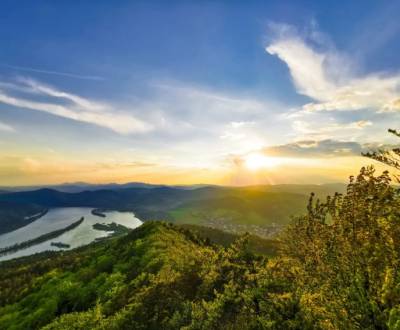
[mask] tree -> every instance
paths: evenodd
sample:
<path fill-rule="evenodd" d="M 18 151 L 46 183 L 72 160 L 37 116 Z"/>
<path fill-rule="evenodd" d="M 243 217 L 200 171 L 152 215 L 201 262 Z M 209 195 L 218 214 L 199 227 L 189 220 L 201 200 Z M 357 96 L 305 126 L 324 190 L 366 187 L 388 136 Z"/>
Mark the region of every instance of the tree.
<path fill-rule="evenodd" d="M 374 167 L 362 168 L 358 177 L 351 177 L 346 194 L 329 197 L 326 202 L 314 201 L 313 195 L 310 199 L 307 215 L 298 218 L 286 230 L 283 236 L 283 255 L 292 259 L 292 268 L 299 271 L 295 279 L 301 298 L 301 308 L 318 328 L 329 329 L 386 329 L 390 318 L 391 324 L 396 324 L 400 302 L 399 282 L 400 278 L 400 220 L 400 192 L 392 186 L 388 171 L 376 177 Z"/>
<path fill-rule="evenodd" d="M 400 148 L 398 147 L 393 147 L 395 148 L 387 149 L 380 149 L 376 151 L 372 151 L 364 153 L 363 152 L 363 156 L 373 159 L 392 167 L 400 171 Z M 388 132 L 398 137 L 400 137 L 400 131 L 389 129 Z M 400 176 L 398 175 L 394 175 L 396 181 L 400 182 Z"/>

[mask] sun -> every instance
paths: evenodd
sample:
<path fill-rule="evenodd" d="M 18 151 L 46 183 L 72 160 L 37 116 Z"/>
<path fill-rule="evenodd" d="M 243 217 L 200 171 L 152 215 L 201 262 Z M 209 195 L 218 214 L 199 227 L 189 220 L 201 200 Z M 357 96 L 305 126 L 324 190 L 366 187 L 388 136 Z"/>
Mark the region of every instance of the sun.
<path fill-rule="evenodd" d="M 280 164 L 279 159 L 271 157 L 269 157 L 259 153 L 251 153 L 245 157 L 244 163 L 246 167 L 250 170 L 256 170 L 264 168 L 270 168 L 278 166 Z"/>

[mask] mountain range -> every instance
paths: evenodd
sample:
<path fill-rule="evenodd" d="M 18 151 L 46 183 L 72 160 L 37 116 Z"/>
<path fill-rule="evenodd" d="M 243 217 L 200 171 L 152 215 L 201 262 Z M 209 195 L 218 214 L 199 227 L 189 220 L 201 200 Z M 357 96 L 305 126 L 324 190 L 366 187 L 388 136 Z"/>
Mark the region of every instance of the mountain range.
<path fill-rule="evenodd" d="M 345 186 L 340 184 L 316 185 L 275 185 L 240 187 L 208 186 L 188 186 L 182 187 L 151 185 L 140 183 L 129 183 L 131 184 L 120 185 L 110 184 L 106 190 L 103 185 L 99 186 L 92 185 L 90 190 L 79 191 L 87 187 L 83 184 L 68 185 L 68 192 L 47 188 L 34 190 L 11 192 L 3 192 L 0 196 L 0 202 L 13 203 L 23 209 L 28 205 L 33 205 L 38 209 L 43 209 L 55 207 L 88 207 L 124 211 L 132 211 L 142 220 L 165 220 L 181 224 L 185 223 L 210 226 L 223 228 L 225 224 L 266 226 L 287 224 L 292 216 L 304 213 L 307 199 L 311 192 L 322 198 L 337 192 L 343 192 Z M 4 224 L 11 221 L 5 216 L 0 219 L 0 233 L 7 231 L 11 227 Z M 23 216 L 18 219 L 14 217 L 12 229 L 24 224 Z"/>

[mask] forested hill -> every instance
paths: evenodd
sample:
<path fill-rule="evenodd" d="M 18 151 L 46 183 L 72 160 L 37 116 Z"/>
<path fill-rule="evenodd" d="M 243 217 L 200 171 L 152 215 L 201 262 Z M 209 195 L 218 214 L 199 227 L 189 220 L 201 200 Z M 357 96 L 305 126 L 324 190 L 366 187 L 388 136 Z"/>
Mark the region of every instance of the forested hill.
<path fill-rule="evenodd" d="M 44 189 L 0 194 L 0 201 L 24 204 L 36 204 L 44 208 L 53 207 L 85 206 L 96 208 L 133 211 L 142 220 L 166 220 L 178 223 L 185 223 L 209 225 L 215 225 L 215 222 L 253 225 L 288 224 L 291 216 L 304 213 L 306 200 L 311 192 L 315 192 L 320 196 L 325 196 L 333 193 L 338 189 L 337 185 L 272 185 L 270 186 L 238 187 L 227 187 L 209 186 L 190 189 L 162 186 L 131 187 L 131 188 L 85 191 L 74 193 L 66 193 L 51 189 Z M 3 217 L 0 221 L 0 229 L 2 227 Z"/>
<path fill-rule="evenodd" d="M 247 276 L 256 275 L 266 264 L 266 257 L 253 255 L 251 249 L 247 250 L 245 237 L 227 248 L 211 244 L 208 239 L 202 238 L 190 230 L 161 222 L 148 222 L 126 236 L 118 239 L 100 242 L 72 251 L 57 253 L 47 253 L 6 262 L 0 264 L 0 329 L 38 329 L 44 326 L 48 329 L 176 329 L 189 322 L 190 309 L 194 308 L 203 313 L 208 313 L 203 308 L 203 299 L 209 300 L 209 308 L 217 306 L 221 298 L 215 291 L 225 292 L 232 281 L 234 291 L 238 289 L 237 285 L 245 283 Z M 227 315 L 223 316 L 230 323 L 240 316 Z M 198 316 L 204 318 L 206 314 Z M 281 290 L 286 291 L 283 285 Z"/>
<path fill-rule="evenodd" d="M 186 189 L 164 186 L 160 187 L 146 188 L 141 187 L 117 189 L 108 189 L 90 190 L 73 193 L 68 193 L 46 188 L 36 190 L 16 192 L 3 192 L 0 196 L 0 201 L 4 201 L 32 203 L 49 207 L 76 206 L 105 207 L 116 208 L 130 208 L 142 205 L 156 209 L 172 208 L 177 205 L 189 201 L 205 199 L 212 199 L 230 196 L 241 196 L 245 197 L 246 194 L 293 194 L 301 196 L 307 196 L 312 192 L 316 193 L 320 196 L 326 196 L 334 193 L 344 191 L 345 185 L 272 185 L 268 186 L 233 187 L 209 186 L 192 189 Z"/>
<path fill-rule="evenodd" d="M 14 230 L 22 226 L 26 225 L 35 220 L 46 212 L 46 207 L 37 205 L 30 203 L 22 203 L 14 202 L 0 201 L 0 234 Z"/>
<path fill-rule="evenodd" d="M 388 174 L 374 176 L 373 170 L 363 169 L 358 177 L 351 181 L 344 196 L 335 195 L 320 203 L 310 197 L 307 214 L 295 219 L 280 236 L 278 256 L 258 254 L 251 244 L 251 236 L 246 235 L 232 242 L 228 236 L 222 238 L 224 247 L 216 244 L 215 236 L 208 240 L 209 232 L 191 227 L 184 228 L 162 222 L 148 222 L 122 237 L 96 243 L 67 252 L 47 253 L 0 263 L 0 329 L 243 329 L 400 329 L 400 323 L 400 221 L 400 197 L 398 189 L 391 186 Z"/>

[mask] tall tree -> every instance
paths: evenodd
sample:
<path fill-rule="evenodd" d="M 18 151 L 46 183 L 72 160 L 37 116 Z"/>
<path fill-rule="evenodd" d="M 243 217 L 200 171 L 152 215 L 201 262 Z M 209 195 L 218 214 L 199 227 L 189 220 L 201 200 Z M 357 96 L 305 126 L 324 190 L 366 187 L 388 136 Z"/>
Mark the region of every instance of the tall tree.
<path fill-rule="evenodd" d="M 393 147 L 395 148 L 385 149 L 379 149 L 381 150 L 371 152 L 363 153 L 363 156 L 365 156 L 390 166 L 400 171 L 400 147 Z M 398 137 L 400 137 L 400 131 L 395 130 L 393 129 L 389 129 L 388 132 Z M 395 177 L 396 181 L 400 182 L 400 175 L 392 175 Z"/>

